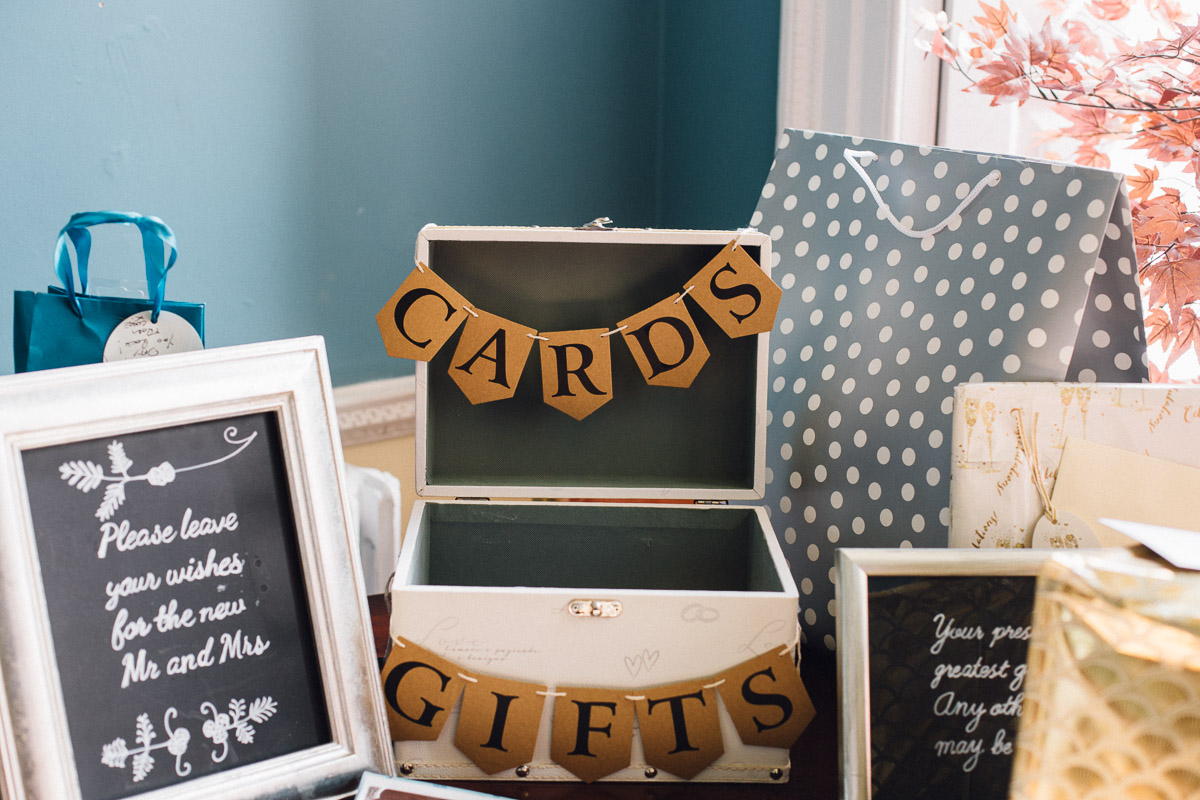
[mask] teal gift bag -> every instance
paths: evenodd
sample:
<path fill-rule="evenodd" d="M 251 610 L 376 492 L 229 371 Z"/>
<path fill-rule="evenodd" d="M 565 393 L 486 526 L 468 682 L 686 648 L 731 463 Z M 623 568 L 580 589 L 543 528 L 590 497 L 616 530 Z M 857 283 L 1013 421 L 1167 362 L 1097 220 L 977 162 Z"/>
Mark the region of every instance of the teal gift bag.
<path fill-rule="evenodd" d="M 60 232 L 55 249 L 55 271 L 63 287 L 49 287 L 46 292 L 14 291 L 14 360 L 16 373 L 101 362 L 111 334 L 124 322 L 143 311 L 150 319 L 142 328 L 153 331 L 164 311 L 177 315 L 193 327 L 202 344 L 204 336 L 204 304 L 169 302 L 164 300 L 166 277 L 177 258 L 174 233 L 161 219 L 128 212 L 100 211 L 74 214 Z M 135 224 L 141 232 L 149 299 L 87 295 L 88 263 L 91 245 L 90 226 L 108 223 Z M 80 290 L 76 291 L 67 238 L 75 248 Z"/>

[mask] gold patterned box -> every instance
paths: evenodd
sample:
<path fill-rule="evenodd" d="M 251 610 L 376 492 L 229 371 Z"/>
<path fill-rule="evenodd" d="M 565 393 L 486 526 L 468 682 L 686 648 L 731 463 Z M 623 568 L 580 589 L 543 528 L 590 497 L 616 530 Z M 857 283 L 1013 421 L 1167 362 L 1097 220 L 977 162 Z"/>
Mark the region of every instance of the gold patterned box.
<path fill-rule="evenodd" d="M 1200 797 L 1200 572 L 1178 571 L 1139 548 L 1138 556 L 1120 549 L 1054 554 L 1039 573 L 1026 680 L 1026 692 L 1012 780 L 1012 800 L 1130 800 L 1181 800 Z"/>
<path fill-rule="evenodd" d="M 1175 500 L 1200 486 L 1200 452 L 1200 386 L 1034 382 L 962 384 L 956 387 L 952 427 L 949 546 L 978 548 L 1035 547 L 1073 548 L 1090 545 L 1127 546 L 1131 541 L 1094 521 L 1101 516 L 1150 522 L 1175 527 L 1189 527 L 1194 516 L 1189 502 L 1167 505 L 1160 500 Z M 1096 451 L 1119 466 L 1073 484 L 1076 510 L 1085 518 L 1083 526 L 1046 525 L 1047 500 L 1066 502 L 1059 475 L 1069 440 L 1079 456 L 1073 463 L 1096 469 Z M 1141 502 L 1145 509 L 1129 508 Z"/>

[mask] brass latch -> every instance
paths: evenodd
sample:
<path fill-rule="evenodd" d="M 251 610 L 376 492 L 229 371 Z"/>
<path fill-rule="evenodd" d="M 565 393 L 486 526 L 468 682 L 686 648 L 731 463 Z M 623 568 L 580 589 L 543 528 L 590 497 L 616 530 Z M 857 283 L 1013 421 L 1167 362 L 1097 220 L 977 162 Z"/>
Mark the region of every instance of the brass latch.
<path fill-rule="evenodd" d="M 620 615 L 622 611 L 622 605 L 620 601 L 612 600 L 572 600 L 568 605 L 568 610 L 571 615 L 582 617 L 615 617 Z"/>

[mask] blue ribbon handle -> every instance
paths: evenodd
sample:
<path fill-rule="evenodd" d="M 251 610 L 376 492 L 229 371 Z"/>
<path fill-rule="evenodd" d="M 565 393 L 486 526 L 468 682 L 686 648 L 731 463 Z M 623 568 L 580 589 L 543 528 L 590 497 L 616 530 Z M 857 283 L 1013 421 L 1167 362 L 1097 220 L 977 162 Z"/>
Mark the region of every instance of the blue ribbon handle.
<path fill-rule="evenodd" d="M 176 261 L 177 253 L 175 237 L 172 230 L 159 218 L 128 212 L 99 211 L 75 213 L 59 233 L 55 250 L 55 270 L 66 291 L 67 297 L 76 315 L 82 318 L 82 310 L 76 294 L 70 258 L 66 243 L 68 237 L 75 248 L 81 291 L 87 293 L 88 266 L 92 237 L 87 228 L 94 225 L 110 223 L 135 224 L 141 232 L 147 284 L 153 307 L 151 321 L 157 322 L 165 294 L 166 275 Z M 164 244 L 169 250 L 169 255 L 164 264 Z"/>

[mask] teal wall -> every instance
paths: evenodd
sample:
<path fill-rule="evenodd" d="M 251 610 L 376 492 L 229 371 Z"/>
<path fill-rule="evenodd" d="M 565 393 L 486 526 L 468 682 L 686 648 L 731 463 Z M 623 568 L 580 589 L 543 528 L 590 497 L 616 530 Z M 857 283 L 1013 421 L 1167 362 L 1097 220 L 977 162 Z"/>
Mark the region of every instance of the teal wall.
<path fill-rule="evenodd" d="M 748 223 L 773 154 L 779 0 L 490 0 L 373 0 L 174 3 L 160 0 L 6 0 L 0 4 L 0 374 L 12 372 L 10 292 L 52 283 L 52 251 L 57 230 L 75 210 L 129 209 L 163 217 L 178 235 L 180 259 L 168 282 L 167 298 L 206 302 L 210 347 L 317 333 L 326 336 L 335 385 L 410 373 L 413 364 L 385 356 L 373 316 L 411 268 L 416 233 L 423 224 L 577 225 L 603 215 L 626 227 L 737 227 Z M 136 279 L 141 273 L 140 240 L 130 228 L 98 229 L 91 270 L 98 279 Z"/>

